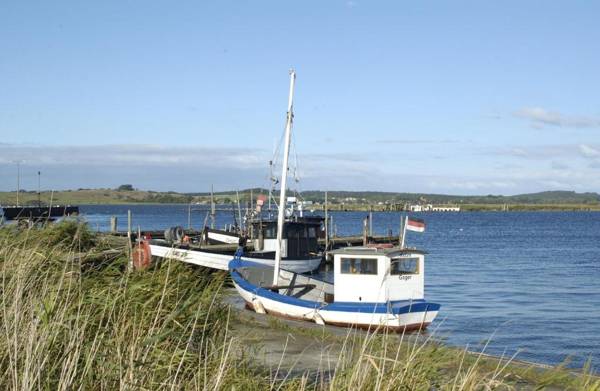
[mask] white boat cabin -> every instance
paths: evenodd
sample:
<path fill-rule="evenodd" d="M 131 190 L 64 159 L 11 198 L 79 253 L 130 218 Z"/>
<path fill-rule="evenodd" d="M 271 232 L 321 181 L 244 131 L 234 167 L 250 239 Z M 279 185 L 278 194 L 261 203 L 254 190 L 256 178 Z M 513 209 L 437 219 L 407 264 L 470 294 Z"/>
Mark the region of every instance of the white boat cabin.
<path fill-rule="evenodd" d="M 365 247 L 348 247 L 331 252 L 334 256 L 334 292 L 335 302 L 370 303 L 383 303 L 406 300 L 424 300 L 424 251 L 413 249 Z"/>

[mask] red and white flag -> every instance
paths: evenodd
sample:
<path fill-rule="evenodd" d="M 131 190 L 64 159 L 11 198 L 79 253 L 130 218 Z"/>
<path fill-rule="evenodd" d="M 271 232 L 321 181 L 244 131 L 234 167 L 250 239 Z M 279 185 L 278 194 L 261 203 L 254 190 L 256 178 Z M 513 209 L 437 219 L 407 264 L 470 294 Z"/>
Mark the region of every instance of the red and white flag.
<path fill-rule="evenodd" d="M 408 217 L 406 223 L 406 230 L 408 230 L 418 232 L 424 232 L 425 230 L 425 224 L 424 220 Z"/>

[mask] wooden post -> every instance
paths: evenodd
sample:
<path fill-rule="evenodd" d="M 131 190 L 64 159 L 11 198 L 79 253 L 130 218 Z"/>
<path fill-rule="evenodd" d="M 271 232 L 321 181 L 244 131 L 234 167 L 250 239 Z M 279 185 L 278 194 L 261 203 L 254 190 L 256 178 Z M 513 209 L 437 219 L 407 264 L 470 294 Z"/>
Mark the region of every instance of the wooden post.
<path fill-rule="evenodd" d="M 131 229 L 132 217 L 131 210 L 128 210 L 128 215 L 127 213 L 128 219 L 128 225 L 127 236 L 128 240 L 129 264 L 129 270 L 133 270 L 133 246 L 131 240 Z"/>
<path fill-rule="evenodd" d="M 132 215 L 131 210 L 128 210 L 128 229 L 127 234 L 128 232 L 128 238 L 131 239 L 132 221 Z"/>
<path fill-rule="evenodd" d="M 373 236 L 372 221 L 372 207 L 369 209 L 371 209 L 369 213 L 369 236 L 371 237 Z"/>
<path fill-rule="evenodd" d="M 367 217 L 363 219 L 363 246 L 366 246 L 368 242 L 368 217 Z"/>
<path fill-rule="evenodd" d="M 188 205 L 188 230 L 191 230 L 191 200 L 190 203 Z"/>
<path fill-rule="evenodd" d="M 117 222 L 118 224 L 117 217 L 115 216 L 111 216 L 110 221 L 110 228 L 112 233 L 116 233 L 117 231 Z"/>

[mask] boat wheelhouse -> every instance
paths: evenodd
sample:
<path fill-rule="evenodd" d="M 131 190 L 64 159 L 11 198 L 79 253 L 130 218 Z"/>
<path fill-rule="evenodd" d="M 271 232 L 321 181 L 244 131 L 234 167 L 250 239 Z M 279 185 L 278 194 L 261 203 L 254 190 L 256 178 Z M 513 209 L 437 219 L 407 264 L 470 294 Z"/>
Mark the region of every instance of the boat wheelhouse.
<path fill-rule="evenodd" d="M 223 245 L 204 246 L 200 244 L 203 238 L 190 237 L 188 241 L 161 239 L 157 238 L 150 240 L 149 250 L 152 256 L 175 259 L 202 266 L 224 270 L 228 270 L 228 265 L 237 249 L 238 243 L 242 245 L 246 238 L 225 231 L 215 230 L 205 231 L 201 234 L 212 244 L 216 243 L 209 235 L 210 233 L 221 235 L 217 237 Z M 299 217 L 293 216 L 284 222 L 284 237 L 282 241 L 281 268 L 299 273 L 313 272 L 320 266 L 322 259 L 322 252 L 319 246 L 318 239 L 322 232 L 322 217 Z M 269 220 L 256 220 L 251 222 L 249 240 L 252 245 L 248 246 L 251 250 L 246 252 L 242 259 L 273 267 L 275 261 L 277 221 Z"/>
<path fill-rule="evenodd" d="M 404 248 L 358 247 L 347 247 L 332 252 L 334 260 L 334 282 L 329 282 L 284 270 L 280 270 L 276 279 L 278 284 L 272 284 L 274 269 L 235 257 L 229 265 L 230 273 L 236 288 L 245 301 L 248 307 L 257 312 L 333 325 L 375 329 L 387 329 L 400 332 L 425 329 L 437 315 L 440 305 L 426 301 L 424 289 L 425 251 Z"/>
<path fill-rule="evenodd" d="M 323 218 L 319 216 L 303 217 L 292 216 L 283 223 L 283 234 L 281 246 L 282 258 L 304 259 L 313 257 L 320 253 L 318 239 L 323 235 Z M 265 254 L 272 254 L 274 257 L 277 246 L 277 220 L 255 220 L 251 222 L 249 236 L 254 248 L 254 253 L 261 252 Z"/>

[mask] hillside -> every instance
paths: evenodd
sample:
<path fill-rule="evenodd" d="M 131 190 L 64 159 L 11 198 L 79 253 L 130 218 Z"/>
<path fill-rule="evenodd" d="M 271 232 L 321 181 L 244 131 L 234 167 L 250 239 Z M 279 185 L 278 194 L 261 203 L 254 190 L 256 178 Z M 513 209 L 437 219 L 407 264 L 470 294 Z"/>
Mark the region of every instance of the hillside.
<path fill-rule="evenodd" d="M 472 205 L 474 209 L 487 209 L 506 204 L 510 206 L 524 205 L 537 206 L 565 206 L 570 210 L 572 205 L 584 209 L 588 207 L 598 207 L 600 203 L 600 195 L 594 192 L 588 193 L 577 193 L 573 191 L 546 191 L 542 192 L 509 196 L 497 195 L 481 195 L 473 196 L 418 193 L 388 192 L 329 191 L 328 196 L 328 201 L 333 208 L 340 206 L 359 209 L 371 205 L 387 206 L 411 203 L 455 204 L 467 207 Z M 79 189 L 52 192 L 44 191 L 41 195 L 42 202 L 49 203 L 51 198 L 54 204 L 117 204 L 140 203 L 210 203 L 210 193 L 204 192 L 188 193 L 147 191 L 141 190 L 91 189 Z M 324 203 L 325 192 L 312 190 L 302 192 L 301 196 L 303 200 L 319 204 Z M 245 203 L 250 202 L 250 193 L 256 198 L 258 194 L 268 194 L 268 189 L 254 188 L 239 190 L 240 202 Z M 223 204 L 236 202 L 236 191 L 215 192 L 214 198 L 217 203 Z M 38 197 L 36 191 L 21 191 L 19 196 L 20 204 L 32 204 L 37 202 Z M 0 205 L 12 205 L 16 203 L 16 192 L 0 192 Z"/>

